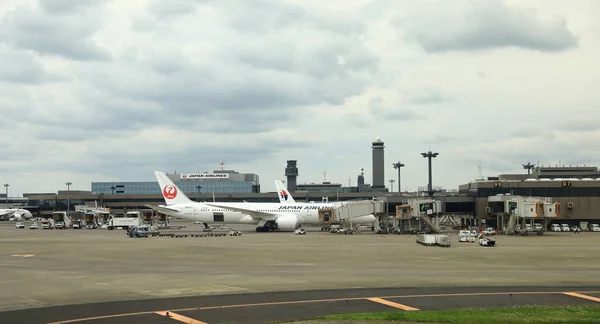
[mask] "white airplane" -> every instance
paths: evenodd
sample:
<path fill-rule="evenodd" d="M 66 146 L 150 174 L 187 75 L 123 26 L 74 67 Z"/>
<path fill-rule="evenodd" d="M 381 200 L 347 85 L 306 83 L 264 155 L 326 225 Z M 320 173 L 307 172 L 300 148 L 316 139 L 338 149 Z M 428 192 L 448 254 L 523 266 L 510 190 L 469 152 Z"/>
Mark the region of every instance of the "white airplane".
<path fill-rule="evenodd" d="M 284 204 L 278 203 L 206 203 L 195 202 L 189 199 L 163 172 L 155 171 L 155 175 L 160 186 L 166 205 L 158 205 L 159 211 L 167 215 L 202 222 L 206 227 L 208 223 L 226 223 L 257 224 L 256 232 L 266 232 L 277 229 L 284 230 L 294 230 L 300 228 L 302 224 L 319 224 L 317 211 L 336 207 L 333 203 L 288 203 Z M 372 214 L 351 219 L 354 224 L 372 224 L 377 220 Z"/>
<path fill-rule="evenodd" d="M 9 221 L 18 221 L 27 220 L 33 217 L 30 211 L 24 209 L 18 208 L 13 208 L 11 209 L 0 209 L 0 217 L 4 217 L 9 216 Z"/>

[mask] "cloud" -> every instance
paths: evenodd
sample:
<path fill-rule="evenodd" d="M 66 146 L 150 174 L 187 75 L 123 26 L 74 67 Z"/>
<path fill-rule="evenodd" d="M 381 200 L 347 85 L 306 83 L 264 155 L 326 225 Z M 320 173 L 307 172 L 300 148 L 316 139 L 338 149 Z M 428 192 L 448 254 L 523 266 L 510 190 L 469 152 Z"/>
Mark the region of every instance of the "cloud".
<path fill-rule="evenodd" d="M 434 87 L 425 87 L 408 94 L 407 98 L 407 102 L 410 104 L 419 105 L 438 104 L 446 101 L 450 101 L 452 99 L 447 95 L 443 94 L 438 88 Z"/>
<path fill-rule="evenodd" d="M 381 97 L 373 97 L 369 102 L 369 112 L 374 116 L 379 119 L 390 121 L 409 121 L 414 120 L 423 119 L 423 116 L 419 115 L 414 111 L 405 107 L 393 107 L 386 105 L 386 104 Z"/>
<path fill-rule="evenodd" d="M 5 63 L 2 69 L 0 69 L 0 82 L 27 84 L 38 84 L 48 82 L 64 80 L 64 77 L 50 73 L 43 67 L 36 55 L 30 52 L 21 53 L 5 45 L 0 44 L 0 61 Z"/>
<path fill-rule="evenodd" d="M 32 50 L 44 55 L 55 55 L 74 60 L 90 60 L 107 59 L 111 56 L 107 51 L 96 44 L 92 37 L 101 27 L 102 23 L 97 11 L 87 7 L 98 3 L 94 1 L 82 1 L 67 9 L 68 5 L 65 1 L 41 1 L 41 8 L 31 8 L 24 6 L 19 6 L 7 13 L 0 22 L 0 39 L 7 43 L 20 48 Z"/>
<path fill-rule="evenodd" d="M 575 48 L 578 44 L 577 38 L 568 28 L 565 17 L 541 17 L 536 10 L 524 6 L 510 5 L 500 0 L 484 1 L 453 1 L 453 10 L 448 10 L 444 6 L 432 5 L 424 5 L 422 11 L 405 19 L 399 19 L 395 22 L 404 29 L 406 38 L 421 45 L 428 52 L 464 51 L 479 50 L 508 47 L 515 47 L 546 52 L 558 52 Z"/>
<path fill-rule="evenodd" d="M 55 15 L 81 13 L 94 8 L 98 6 L 104 2 L 103 0 L 80 0 L 76 1 L 66 0 L 38 0 L 37 2 L 42 9 L 46 12 Z"/>
<path fill-rule="evenodd" d="M 522 7 L 487 1 L 456 1 L 450 2 L 334 0 L 325 2 L 293 0 L 221 1 L 213 0 L 73 1 L 0 1 L 0 58 L 5 63 L 0 70 L 0 178 L 10 184 L 11 196 L 23 192 L 46 192 L 64 188 L 64 181 L 78 183 L 71 188 L 90 190 L 89 181 L 120 180 L 154 180 L 152 170 L 191 172 L 212 171 L 224 160 L 228 169 L 259 174 L 264 191 L 272 191 L 271 180 L 284 178 L 283 166 L 288 159 L 297 159 L 300 166 L 299 182 L 320 182 L 325 171 L 329 181 L 352 185 L 363 167 L 367 184 L 372 182 L 371 141 L 380 136 L 385 142 L 385 176 L 397 176 L 390 161 L 404 161 L 402 184 L 412 190 L 427 183 L 427 162 L 419 153 L 430 149 L 441 153 L 434 162 L 434 183 L 451 189 L 478 175 L 477 164 L 480 159 L 487 175 L 506 170 L 518 172 L 525 161 L 600 163 L 595 143 L 599 141 L 596 87 L 600 82 L 595 67 L 600 40 L 591 26 L 600 19 L 596 3 L 521 0 Z M 443 51 L 454 51 L 446 55 L 430 55 Z M 524 51 L 515 48 L 540 49 Z"/>

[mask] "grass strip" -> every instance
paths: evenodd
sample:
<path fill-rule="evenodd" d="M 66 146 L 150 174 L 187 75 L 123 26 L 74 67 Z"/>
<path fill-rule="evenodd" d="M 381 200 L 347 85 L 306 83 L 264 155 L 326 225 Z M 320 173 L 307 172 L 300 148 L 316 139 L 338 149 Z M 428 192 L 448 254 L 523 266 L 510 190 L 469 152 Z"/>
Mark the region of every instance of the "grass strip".
<path fill-rule="evenodd" d="M 571 324 L 581 324 L 600 323 L 600 306 L 526 306 L 506 308 L 476 309 L 449 310 L 431 311 L 406 311 L 375 313 L 365 313 L 332 315 L 320 317 L 317 319 L 334 320 L 368 320 L 391 321 L 419 322 L 440 323 L 495 324 L 556 324 L 560 323 Z"/>

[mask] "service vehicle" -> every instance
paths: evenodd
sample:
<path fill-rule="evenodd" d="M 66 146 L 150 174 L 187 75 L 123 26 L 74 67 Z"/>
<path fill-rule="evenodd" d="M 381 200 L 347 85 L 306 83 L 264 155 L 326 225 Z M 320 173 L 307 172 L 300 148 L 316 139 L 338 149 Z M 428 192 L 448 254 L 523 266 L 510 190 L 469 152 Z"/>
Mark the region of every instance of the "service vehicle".
<path fill-rule="evenodd" d="M 141 218 L 139 217 L 139 213 L 133 212 L 129 212 L 126 214 L 120 213 L 116 213 L 112 215 L 107 224 L 107 229 L 112 230 L 120 227 L 121 228 L 126 230 L 132 227 L 141 226 Z"/>
<path fill-rule="evenodd" d="M 128 236 L 133 237 L 142 237 L 155 236 L 159 234 L 158 230 L 155 227 L 147 225 L 142 225 L 138 226 L 133 226 L 127 229 L 127 232 Z"/>
<path fill-rule="evenodd" d="M 242 232 L 237 230 L 231 230 L 228 235 L 231 236 L 241 236 L 242 234 Z"/>
<path fill-rule="evenodd" d="M 495 235 L 496 233 L 495 229 L 492 227 L 488 227 L 482 232 L 486 235 Z"/>
<path fill-rule="evenodd" d="M 24 229 L 25 227 L 24 223 L 20 222 L 18 222 L 15 224 L 15 228 L 20 229 Z"/>
<path fill-rule="evenodd" d="M 294 235 L 306 235 L 306 230 L 302 228 L 298 228 L 300 229 L 295 230 Z"/>
<path fill-rule="evenodd" d="M 43 219 L 39 222 L 41 223 L 41 228 L 44 229 L 49 229 L 53 228 L 53 226 L 51 221 L 47 219 Z"/>
<path fill-rule="evenodd" d="M 54 222 L 54 228 L 59 229 L 65 229 L 71 227 L 72 227 L 72 223 L 71 219 L 67 213 L 68 212 L 53 212 L 52 217 L 52 218 Z"/>
<path fill-rule="evenodd" d="M 562 230 L 560 225 L 558 224 L 552 224 L 551 227 L 551 231 L 556 232 L 560 232 Z"/>
<path fill-rule="evenodd" d="M 458 241 L 461 242 L 467 242 L 471 243 L 475 242 L 475 236 L 471 231 L 467 230 L 460 230 L 458 234 Z"/>
<path fill-rule="evenodd" d="M 34 222 L 34 223 L 30 225 L 29 229 L 31 230 L 35 230 L 39 229 L 39 227 L 37 223 L 38 222 Z"/>
<path fill-rule="evenodd" d="M 479 240 L 479 245 L 482 246 L 494 246 L 496 245 L 496 241 L 494 238 L 482 236 Z"/>
<path fill-rule="evenodd" d="M 82 227 L 82 222 L 79 220 L 76 220 L 72 221 L 72 228 L 75 229 L 81 229 Z"/>
<path fill-rule="evenodd" d="M 600 226 L 597 224 L 591 224 L 589 225 L 590 231 L 595 232 L 600 232 Z"/>
<path fill-rule="evenodd" d="M 571 231 L 570 230 L 570 228 L 568 224 L 561 224 L 561 227 L 562 231 L 567 232 Z"/>

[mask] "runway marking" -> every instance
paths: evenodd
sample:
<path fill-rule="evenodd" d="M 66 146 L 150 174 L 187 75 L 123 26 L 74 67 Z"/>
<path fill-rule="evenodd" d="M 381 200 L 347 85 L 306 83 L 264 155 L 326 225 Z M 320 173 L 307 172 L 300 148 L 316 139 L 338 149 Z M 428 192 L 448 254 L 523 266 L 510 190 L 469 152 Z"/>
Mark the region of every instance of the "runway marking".
<path fill-rule="evenodd" d="M 582 294 L 574 292 L 566 292 L 562 294 L 589 300 L 597 302 L 600 302 L 600 298 Z"/>
<path fill-rule="evenodd" d="M 388 306 L 400 309 L 407 311 L 416 311 L 420 309 L 415 308 L 405 305 L 397 303 L 380 298 L 367 298 L 367 300 L 377 303 L 379 303 Z"/>
<path fill-rule="evenodd" d="M 173 319 L 177 321 L 189 324 L 207 324 L 207 323 L 188 317 L 176 313 L 165 311 L 161 311 L 159 312 L 155 312 L 156 314 Z"/>
<path fill-rule="evenodd" d="M 24 258 L 31 257 L 35 256 L 32 254 L 15 254 L 10 256 L 15 257 L 22 257 Z"/>
<path fill-rule="evenodd" d="M 326 299 L 306 300 L 288 301 L 242 304 L 226 305 L 186 308 L 167 310 L 170 312 L 199 311 L 204 310 L 223 309 L 249 307 L 284 305 L 310 303 L 339 302 L 337 301 L 367 300 L 375 297 L 353 297 L 349 298 L 340 298 Z M 563 294 L 568 293 L 563 291 L 533 292 L 496 292 L 462 293 L 440 294 L 407 295 L 387 296 L 377 297 L 382 299 L 403 298 L 438 297 L 474 296 L 507 295 L 550 295 Z M 52 322 L 46 324 L 58 324 L 71 323 L 95 320 L 140 315 L 153 314 L 161 311 L 154 310 L 148 311 L 107 315 L 83 318 Z M 600 291 L 583 291 L 579 293 L 600 293 Z"/>

